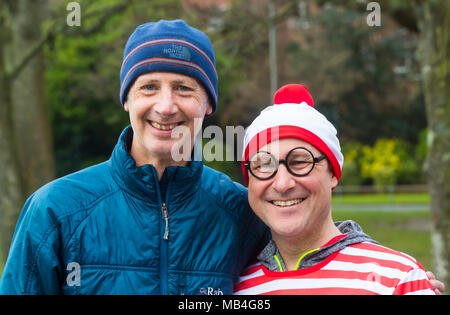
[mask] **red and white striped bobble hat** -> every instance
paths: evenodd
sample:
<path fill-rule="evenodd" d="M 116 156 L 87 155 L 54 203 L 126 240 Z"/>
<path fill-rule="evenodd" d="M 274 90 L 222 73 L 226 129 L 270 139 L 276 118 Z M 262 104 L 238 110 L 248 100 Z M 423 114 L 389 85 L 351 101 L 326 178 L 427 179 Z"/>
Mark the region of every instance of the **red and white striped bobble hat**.
<path fill-rule="evenodd" d="M 344 158 L 341 152 L 340 145 L 335 127 L 328 121 L 326 117 L 315 109 L 312 97 L 305 86 L 296 84 L 290 84 L 282 87 L 275 93 L 274 100 L 274 105 L 265 108 L 247 129 L 244 138 L 242 169 L 247 186 L 248 184 L 248 173 L 244 166 L 250 156 L 263 146 L 275 140 L 286 138 L 297 138 L 309 143 L 326 155 L 331 164 L 334 175 L 339 180 L 341 174 Z"/>

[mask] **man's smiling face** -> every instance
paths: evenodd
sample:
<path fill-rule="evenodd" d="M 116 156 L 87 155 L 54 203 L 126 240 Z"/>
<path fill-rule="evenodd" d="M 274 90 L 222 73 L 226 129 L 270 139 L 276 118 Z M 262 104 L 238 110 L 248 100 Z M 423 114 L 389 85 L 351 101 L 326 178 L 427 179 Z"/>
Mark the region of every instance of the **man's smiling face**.
<path fill-rule="evenodd" d="M 161 72 L 150 72 L 138 77 L 130 89 L 124 109 L 129 112 L 130 120 L 134 133 L 132 148 L 134 159 L 151 163 L 156 160 L 163 161 L 169 161 L 173 160 L 171 153 L 172 148 L 176 141 L 180 141 L 180 137 L 174 137 L 174 131 L 181 127 L 189 131 L 189 135 L 184 134 L 183 136 L 189 136 L 192 150 L 195 136 L 200 130 L 204 117 L 212 112 L 212 108 L 208 100 L 208 96 L 203 86 L 194 78 L 177 73 Z"/>
<path fill-rule="evenodd" d="M 284 164 L 280 164 L 275 176 L 267 180 L 260 180 L 249 174 L 249 201 L 253 210 L 271 229 L 273 234 L 277 234 L 285 238 L 299 239 L 323 226 L 331 214 L 331 193 L 338 181 L 331 171 L 326 159 L 315 164 L 314 169 L 307 176 L 297 177 L 288 172 Z M 304 147 L 310 150 L 316 158 L 323 154 L 313 146 L 302 140 L 294 138 L 286 138 L 269 143 L 259 149 L 269 152 L 279 160 L 284 159 L 291 149 L 297 147 Z"/>

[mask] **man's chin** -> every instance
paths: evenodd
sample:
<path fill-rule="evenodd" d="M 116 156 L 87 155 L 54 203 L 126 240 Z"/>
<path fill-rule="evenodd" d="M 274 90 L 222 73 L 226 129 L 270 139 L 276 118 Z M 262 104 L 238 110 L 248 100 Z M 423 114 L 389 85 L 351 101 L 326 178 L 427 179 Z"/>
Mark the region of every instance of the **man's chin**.
<path fill-rule="evenodd" d="M 191 155 L 192 149 L 188 150 L 185 154 L 182 149 L 172 146 L 173 147 L 163 148 L 153 148 L 148 152 L 152 152 L 153 157 L 161 161 L 165 161 L 169 163 L 170 164 L 177 165 L 185 163 L 190 161 L 191 159 Z"/>

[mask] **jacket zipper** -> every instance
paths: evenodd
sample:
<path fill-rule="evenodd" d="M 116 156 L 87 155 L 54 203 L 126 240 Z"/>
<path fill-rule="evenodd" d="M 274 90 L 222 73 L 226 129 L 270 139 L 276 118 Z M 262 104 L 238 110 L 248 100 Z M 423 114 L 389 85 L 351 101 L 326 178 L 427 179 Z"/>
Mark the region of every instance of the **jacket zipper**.
<path fill-rule="evenodd" d="M 160 266 L 161 288 L 162 294 L 165 295 L 169 293 L 168 290 L 168 252 L 169 230 L 169 226 L 168 222 L 169 218 L 168 212 L 168 208 L 166 203 L 162 201 L 161 207 L 162 215 L 162 219 L 163 219 L 161 228 L 163 228 L 163 237 L 160 244 L 161 255 Z"/>
<path fill-rule="evenodd" d="M 165 220 L 165 229 L 163 237 L 164 240 L 169 240 L 169 217 L 168 212 L 167 205 L 163 202 L 161 207 L 164 220 Z"/>
<path fill-rule="evenodd" d="M 168 294 L 168 211 L 167 206 L 164 201 L 161 205 L 162 216 L 161 227 L 161 231 L 163 231 L 163 237 L 160 243 L 160 268 L 161 294 L 164 295 Z M 165 224 L 165 230 L 164 227 L 164 222 Z"/>
<path fill-rule="evenodd" d="M 161 205 L 162 220 L 160 222 L 161 233 L 163 233 L 162 238 L 160 242 L 160 260 L 159 264 L 160 280 L 160 284 L 161 294 L 164 295 L 168 294 L 168 286 L 169 288 L 168 279 L 168 250 L 169 232 L 169 228 L 168 221 L 169 219 L 167 203 L 163 200 L 169 195 L 169 187 L 166 188 L 165 196 L 161 195 L 160 185 L 158 181 L 156 181 L 156 185 L 159 197 L 159 201 Z M 155 178 L 159 178 L 155 174 Z"/>

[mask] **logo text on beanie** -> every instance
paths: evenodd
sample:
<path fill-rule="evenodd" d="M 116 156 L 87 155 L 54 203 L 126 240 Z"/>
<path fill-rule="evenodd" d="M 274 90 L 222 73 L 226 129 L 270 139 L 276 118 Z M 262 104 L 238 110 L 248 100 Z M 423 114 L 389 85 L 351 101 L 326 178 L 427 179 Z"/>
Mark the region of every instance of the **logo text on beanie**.
<path fill-rule="evenodd" d="M 181 59 L 183 60 L 190 61 L 191 57 L 191 55 L 189 51 L 186 47 L 179 45 L 172 44 L 170 47 L 167 47 L 163 49 L 163 54 L 165 54 L 171 57 L 172 58 Z"/>

